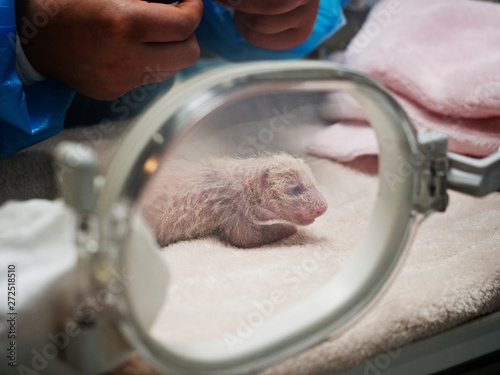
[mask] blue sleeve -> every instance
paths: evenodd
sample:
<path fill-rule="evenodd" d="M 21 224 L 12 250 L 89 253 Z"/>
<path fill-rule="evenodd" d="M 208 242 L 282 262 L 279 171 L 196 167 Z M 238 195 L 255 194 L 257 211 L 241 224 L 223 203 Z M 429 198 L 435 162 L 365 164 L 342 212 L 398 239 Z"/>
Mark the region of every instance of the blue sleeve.
<path fill-rule="evenodd" d="M 277 51 L 273 51 L 260 48 L 254 46 L 245 41 L 238 32 L 234 24 L 231 11 L 211 0 L 204 0 L 204 11 L 203 18 L 196 32 L 197 39 L 201 46 L 218 55 L 228 60 L 235 61 L 242 61 L 272 59 L 280 59 L 301 58 L 308 54 L 326 39 L 342 27 L 345 23 L 345 19 L 342 11 L 342 7 L 348 0 L 321 0 L 317 20 L 313 31 L 309 38 L 302 44 L 292 49 Z"/>
<path fill-rule="evenodd" d="M 74 96 L 74 92 L 59 82 L 49 79 L 27 86 L 22 84 L 16 71 L 16 26 L 14 0 L 0 0 L 0 133 L 0 157 L 6 156 L 55 135 L 63 129 L 65 114 Z"/>

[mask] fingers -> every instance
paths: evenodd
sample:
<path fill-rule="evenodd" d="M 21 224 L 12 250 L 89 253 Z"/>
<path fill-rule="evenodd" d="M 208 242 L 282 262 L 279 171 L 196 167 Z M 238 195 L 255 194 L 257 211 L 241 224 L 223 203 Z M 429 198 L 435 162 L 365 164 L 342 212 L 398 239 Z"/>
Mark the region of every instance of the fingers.
<path fill-rule="evenodd" d="M 130 23 L 138 38 L 132 38 L 136 43 L 129 43 L 125 53 L 127 57 L 119 59 L 124 63 L 115 60 L 111 65 L 117 79 L 113 82 L 108 82 L 106 89 L 100 93 L 94 93 L 94 97 L 98 95 L 106 100 L 113 99 L 125 93 L 138 86 L 163 81 L 175 75 L 179 70 L 193 65 L 199 60 L 200 50 L 194 32 L 200 22 L 203 12 L 202 0 L 185 0 L 176 6 L 157 3 L 150 3 L 143 1 L 136 2 L 136 7 L 130 8 L 133 12 L 127 13 L 133 17 Z"/>
<path fill-rule="evenodd" d="M 304 32 L 304 30 L 295 29 L 291 29 L 279 33 L 270 35 L 257 33 L 251 30 L 239 31 L 244 38 L 252 45 L 265 49 L 278 51 L 279 50 L 284 50 L 296 47 L 307 40 L 310 33 Z"/>
<path fill-rule="evenodd" d="M 276 15 L 286 13 L 306 3 L 308 0 L 214 0 L 223 5 L 245 13 L 248 13 L 262 15 Z"/>
<path fill-rule="evenodd" d="M 319 0 L 214 0 L 235 10 L 234 17 L 235 26 L 244 39 L 251 44 L 261 48 L 273 50 L 281 50 L 293 48 L 306 41 L 311 34 L 315 24 L 319 7 Z"/>
<path fill-rule="evenodd" d="M 167 71 L 167 72 L 178 71 L 182 69 L 193 65 L 198 61 L 200 53 L 200 49 L 195 36 L 193 33 L 185 42 L 159 43 L 144 43 L 140 51 L 141 56 L 138 65 L 140 72 L 149 72 L 153 69 L 158 72 Z"/>
<path fill-rule="evenodd" d="M 235 23 L 239 25 L 241 29 L 246 29 L 263 34 L 276 34 L 291 29 L 314 27 L 316 11 L 314 8 L 304 6 L 300 6 L 287 13 L 276 15 L 259 15 L 235 11 L 234 17 Z"/>
<path fill-rule="evenodd" d="M 316 20 L 319 2 L 310 2 L 309 4 L 300 6 L 286 13 L 275 15 L 261 15 L 235 11 L 234 18 L 235 25 L 238 31 L 249 43 L 261 48 L 273 50 L 280 50 L 292 48 L 306 41 L 310 35 L 314 27 Z"/>
<path fill-rule="evenodd" d="M 203 13 L 203 4 L 202 0 L 184 0 L 176 6 L 158 3 L 149 3 L 145 1 L 136 2 L 131 11 L 132 26 L 142 42 L 177 42 L 185 40 L 191 36 L 200 23 Z"/>
<path fill-rule="evenodd" d="M 179 70 L 195 64 L 199 58 L 200 50 L 194 34 L 184 42 L 160 43 L 144 43 L 132 52 L 124 59 L 122 63 L 117 62 L 111 65 L 113 73 L 106 73 L 101 77 L 102 81 L 106 81 L 106 85 L 94 85 L 99 89 L 92 92 L 91 97 L 101 100 L 113 100 L 138 86 L 161 82 L 175 75 Z"/>

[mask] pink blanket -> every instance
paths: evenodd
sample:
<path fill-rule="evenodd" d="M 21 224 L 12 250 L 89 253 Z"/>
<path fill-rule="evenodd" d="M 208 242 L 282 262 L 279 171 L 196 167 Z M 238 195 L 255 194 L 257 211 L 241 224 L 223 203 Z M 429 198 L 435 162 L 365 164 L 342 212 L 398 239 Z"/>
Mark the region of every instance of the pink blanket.
<path fill-rule="evenodd" d="M 363 27 L 349 45 L 340 62 L 350 67 L 367 73 L 377 79 L 391 91 L 407 113 L 417 129 L 431 128 L 449 135 L 449 151 L 479 157 L 486 156 L 498 150 L 500 143 L 500 5 L 479 1 L 457 0 L 423 0 L 419 1 L 401 0 L 384 0 L 373 9 Z M 377 143 L 372 129 L 366 126 L 363 115 L 353 101 L 342 97 L 337 94 L 330 97 L 325 106 L 324 115 L 328 120 L 343 121 L 319 132 L 309 145 L 309 151 L 316 155 L 343 161 L 351 160 L 359 156 L 377 154 Z M 355 125 L 346 120 L 356 120 Z"/>

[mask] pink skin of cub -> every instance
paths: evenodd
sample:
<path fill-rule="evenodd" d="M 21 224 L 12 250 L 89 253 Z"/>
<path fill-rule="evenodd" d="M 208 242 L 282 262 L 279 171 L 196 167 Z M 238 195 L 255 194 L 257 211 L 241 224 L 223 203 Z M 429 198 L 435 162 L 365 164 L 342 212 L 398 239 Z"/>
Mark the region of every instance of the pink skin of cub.
<path fill-rule="evenodd" d="M 160 245 L 164 246 L 172 242 L 214 235 L 235 246 L 245 248 L 260 246 L 291 236 L 297 232 L 297 226 L 304 226 L 312 223 L 327 210 L 327 203 L 316 187 L 314 177 L 304 160 L 282 153 L 272 155 L 246 159 L 235 159 L 225 158 L 215 159 L 205 164 L 192 164 L 185 162 L 178 162 L 160 170 L 146 190 L 141 201 L 142 214 L 153 230 Z"/>

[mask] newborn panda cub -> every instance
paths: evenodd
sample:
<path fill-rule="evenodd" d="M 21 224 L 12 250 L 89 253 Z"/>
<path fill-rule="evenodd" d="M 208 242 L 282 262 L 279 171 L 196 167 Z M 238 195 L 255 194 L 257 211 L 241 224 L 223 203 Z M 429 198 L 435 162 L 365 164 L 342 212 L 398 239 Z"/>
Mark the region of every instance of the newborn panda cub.
<path fill-rule="evenodd" d="M 158 170 L 155 176 L 143 195 L 141 202 L 142 215 L 154 231 L 159 244 L 163 246 L 176 241 L 196 238 L 209 235 L 216 235 L 234 246 L 247 248 L 267 244 L 295 234 L 298 226 L 309 225 L 327 210 L 327 203 L 316 187 L 314 177 L 309 167 L 303 160 L 284 153 L 245 159 L 220 158 L 201 164 L 197 164 L 178 161 Z"/>

